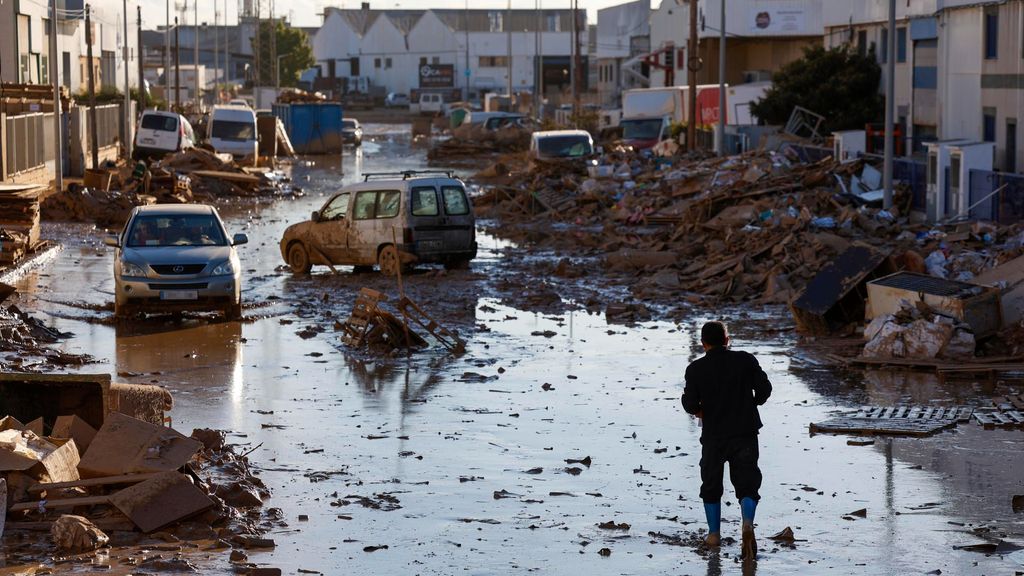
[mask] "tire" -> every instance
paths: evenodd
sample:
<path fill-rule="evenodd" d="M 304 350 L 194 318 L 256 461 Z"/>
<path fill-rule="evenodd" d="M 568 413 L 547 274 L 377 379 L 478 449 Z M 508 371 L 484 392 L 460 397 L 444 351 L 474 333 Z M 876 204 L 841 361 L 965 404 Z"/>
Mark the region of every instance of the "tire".
<path fill-rule="evenodd" d="M 312 268 L 308 253 L 304 246 L 301 242 L 296 242 L 289 247 L 288 252 L 288 263 L 294 275 L 305 275 L 309 274 Z"/>
<path fill-rule="evenodd" d="M 224 313 L 226 320 L 231 321 L 237 321 L 241 319 L 242 315 L 242 304 L 241 297 L 237 303 L 229 304 Z"/>
<path fill-rule="evenodd" d="M 399 252 L 394 245 L 387 245 L 378 253 L 378 266 L 381 274 L 388 276 L 396 276 L 400 270 L 404 271 L 405 267 L 400 262 Z"/>

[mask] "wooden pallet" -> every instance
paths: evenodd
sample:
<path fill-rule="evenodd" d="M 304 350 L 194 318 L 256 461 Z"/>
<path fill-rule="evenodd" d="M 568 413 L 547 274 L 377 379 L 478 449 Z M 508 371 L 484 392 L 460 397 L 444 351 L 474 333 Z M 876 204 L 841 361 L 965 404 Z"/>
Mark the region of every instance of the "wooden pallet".
<path fill-rule="evenodd" d="M 974 413 L 974 419 L 986 429 L 1003 428 L 1024 428 L 1024 412 L 1017 410 L 997 410 L 987 411 L 978 411 Z"/>
<path fill-rule="evenodd" d="M 439 342 L 449 350 L 457 354 L 465 353 L 465 342 L 454 332 L 442 326 L 434 320 L 414 302 L 407 297 L 402 297 L 395 306 L 407 322 L 411 320 L 426 330 Z"/>
<path fill-rule="evenodd" d="M 955 426 L 970 419 L 973 409 L 965 407 L 898 406 L 896 407 L 865 407 L 856 413 L 831 419 L 823 422 L 810 424 L 810 434 L 823 433 L 866 435 L 883 435 L 924 437 Z"/>
<path fill-rule="evenodd" d="M 1007 411 L 1013 410 L 1024 411 L 1024 394 L 1020 394 L 1016 395 L 1000 396 L 993 399 L 993 403 L 994 407 L 1000 410 Z"/>
<path fill-rule="evenodd" d="M 355 301 L 351 315 L 341 326 L 342 334 L 341 339 L 344 344 L 357 348 L 363 345 L 371 324 L 379 314 L 378 306 L 379 302 L 386 300 L 387 296 L 381 292 L 367 288 L 362 288 Z"/>

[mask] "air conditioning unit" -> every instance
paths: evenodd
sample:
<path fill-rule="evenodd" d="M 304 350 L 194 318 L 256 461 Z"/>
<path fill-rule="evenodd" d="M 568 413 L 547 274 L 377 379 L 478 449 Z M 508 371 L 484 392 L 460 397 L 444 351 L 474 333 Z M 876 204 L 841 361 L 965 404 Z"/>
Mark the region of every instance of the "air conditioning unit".
<path fill-rule="evenodd" d="M 946 181 L 949 174 L 949 146 L 966 142 L 966 139 L 950 139 L 925 143 L 927 151 L 926 178 L 926 214 L 928 222 L 936 222 L 945 218 L 951 204 L 948 195 L 948 188 Z"/>
<path fill-rule="evenodd" d="M 949 186 L 949 198 L 951 205 L 947 207 L 947 214 L 963 217 L 968 215 L 971 201 L 970 194 L 970 174 L 971 170 L 991 171 L 993 167 L 994 143 L 990 142 L 968 142 L 949 146 L 950 181 Z"/>
<path fill-rule="evenodd" d="M 859 155 L 866 151 L 866 130 L 848 130 L 844 131 L 833 132 L 833 157 L 841 163 L 846 163 L 854 161 L 858 159 Z"/>

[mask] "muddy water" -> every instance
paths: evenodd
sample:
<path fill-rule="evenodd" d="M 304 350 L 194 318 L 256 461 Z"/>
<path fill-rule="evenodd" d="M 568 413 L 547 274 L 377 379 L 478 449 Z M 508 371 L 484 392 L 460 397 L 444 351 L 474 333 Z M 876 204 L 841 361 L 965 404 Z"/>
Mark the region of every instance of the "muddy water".
<path fill-rule="evenodd" d="M 294 279 L 284 270 L 276 244 L 284 227 L 317 209 L 331 190 L 367 171 L 422 167 L 426 159 L 399 134 L 376 126 L 360 157 L 296 167 L 295 178 L 307 197 L 224 209 L 230 232 L 246 231 L 252 242 L 240 250 L 246 277 L 246 321 L 232 324 L 200 318 L 151 319 L 125 330 L 109 326 L 111 252 L 101 245 L 99 233 L 80 227 L 47 227 L 48 232 L 66 239 L 66 247 L 53 262 L 20 281 L 20 304 L 75 337 L 63 344 L 69 351 L 90 353 L 102 362 L 82 370 L 116 372 L 123 381 L 160 383 L 173 391 L 176 428 L 217 427 L 233 431 L 232 441 L 255 449 L 252 460 L 275 495 L 268 504 L 283 509 L 290 526 L 271 531 L 278 548 L 249 558 L 295 575 L 300 569 L 332 574 L 566 574 L 739 574 L 738 545 L 725 546 L 720 554 L 702 555 L 649 533 L 686 538 L 703 525 L 699 489 L 699 427 L 678 407 L 682 370 L 699 354 L 694 330 L 707 316 L 698 313 L 679 325 L 653 321 L 634 326 L 608 325 L 603 317 L 579 311 L 538 312 L 506 305 L 492 294 L 491 277 L 502 276 L 510 245 L 482 237 L 482 254 L 469 271 L 447 274 L 421 273 L 406 279 L 408 289 L 420 303 L 460 329 L 469 342 L 467 355 L 454 359 L 436 350 L 388 360 L 344 353 L 331 326 L 362 284 L 395 291 L 391 282 L 374 274 L 333 276 L 319 269 L 310 279 Z M 870 446 L 848 446 L 846 436 L 808 436 L 807 424 L 862 404 L 920 403 L 977 404 L 1012 387 L 1004 383 L 941 382 L 922 376 L 833 372 L 799 359 L 788 332 L 765 337 L 762 328 L 788 324 L 786 312 L 772 309 L 730 314 L 738 347 L 756 353 L 776 388 L 762 412 L 761 458 L 765 479 L 758 521 L 762 552 L 756 570 L 763 574 L 958 574 L 1008 574 L 1022 566 L 1014 555 L 990 556 L 952 548 L 985 541 L 968 531 L 987 526 L 1013 543 L 1021 540 L 1022 525 L 1010 508 L 1010 495 L 1022 492 L 1021 431 L 984 431 L 971 424 L 928 439 L 880 439 Z M 793 549 L 774 546 L 765 537 L 790 525 L 800 540 Z M 738 507 L 732 502 L 724 510 L 724 535 L 738 537 Z M 205 573 L 231 573 L 222 557 L 202 561 Z M 610 532 L 596 526 L 610 519 L 631 529 Z M 527 291 L 543 278 L 512 277 Z M 306 339 L 297 333 L 312 325 L 327 331 Z M 848 513 L 865 508 L 867 518 L 842 519 Z M 591 456 L 591 466 L 564 462 Z"/>

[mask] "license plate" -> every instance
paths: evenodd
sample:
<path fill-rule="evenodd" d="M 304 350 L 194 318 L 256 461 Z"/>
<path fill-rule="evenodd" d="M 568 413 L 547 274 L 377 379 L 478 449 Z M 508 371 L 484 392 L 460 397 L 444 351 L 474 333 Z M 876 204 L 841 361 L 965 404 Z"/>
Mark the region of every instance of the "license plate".
<path fill-rule="evenodd" d="M 443 241 L 437 240 L 426 240 L 420 242 L 420 248 L 424 250 L 440 250 L 443 246 Z"/>
<path fill-rule="evenodd" d="M 141 142 L 145 144 L 155 144 L 155 140 L 151 138 L 143 138 L 142 137 Z"/>
<path fill-rule="evenodd" d="M 198 300 L 198 291 L 194 290 L 168 290 L 166 291 L 161 291 L 160 296 L 161 300 Z"/>

